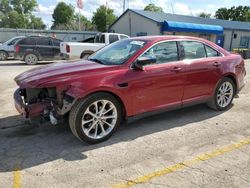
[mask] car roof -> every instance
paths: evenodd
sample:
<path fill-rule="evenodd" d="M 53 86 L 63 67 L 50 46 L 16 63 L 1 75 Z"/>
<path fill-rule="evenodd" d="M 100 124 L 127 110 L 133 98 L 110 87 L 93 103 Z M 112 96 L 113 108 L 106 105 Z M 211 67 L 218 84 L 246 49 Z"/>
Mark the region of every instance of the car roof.
<path fill-rule="evenodd" d="M 201 38 L 188 36 L 184 36 L 168 35 L 154 35 L 150 36 L 147 36 L 133 37 L 133 39 L 146 40 L 146 41 L 155 42 L 165 40 L 178 40 L 182 39 L 193 40 L 204 41 L 208 41 L 206 40 Z"/>
<path fill-rule="evenodd" d="M 224 49 L 212 42 L 205 39 L 196 37 L 189 36 L 185 36 L 167 35 L 157 35 L 153 36 L 143 36 L 130 38 L 130 39 L 143 40 L 150 42 L 155 43 L 167 40 L 185 40 L 196 41 L 201 42 L 207 44 L 212 47 L 224 54 L 229 54 L 229 52 L 228 52 Z"/>

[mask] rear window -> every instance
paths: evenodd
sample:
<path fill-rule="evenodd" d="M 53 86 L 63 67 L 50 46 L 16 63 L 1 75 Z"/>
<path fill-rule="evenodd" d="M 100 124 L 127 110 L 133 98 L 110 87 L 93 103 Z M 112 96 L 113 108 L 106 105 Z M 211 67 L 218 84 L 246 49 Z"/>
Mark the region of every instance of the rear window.
<path fill-rule="evenodd" d="M 105 43 L 105 37 L 102 33 L 102 35 L 98 34 L 98 36 L 97 34 L 95 39 L 96 43 Z"/>
<path fill-rule="evenodd" d="M 36 43 L 36 38 L 34 37 L 28 37 L 26 38 L 22 40 L 21 40 L 19 44 L 26 45 L 35 45 Z"/>
<path fill-rule="evenodd" d="M 215 50 L 212 48 L 206 45 L 205 46 L 207 54 L 207 57 L 215 57 L 220 56 L 220 53 Z"/>
<path fill-rule="evenodd" d="M 118 35 L 111 35 L 113 34 L 109 35 L 109 42 L 112 43 L 118 40 L 119 40 L 118 37 Z"/>
<path fill-rule="evenodd" d="M 206 53 L 206 51 L 204 45 L 202 43 L 194 41 L 182 41 L 181 43 L 184 48 L 184 59 L 192 59 L 203 58 L 207 56 Z"/>

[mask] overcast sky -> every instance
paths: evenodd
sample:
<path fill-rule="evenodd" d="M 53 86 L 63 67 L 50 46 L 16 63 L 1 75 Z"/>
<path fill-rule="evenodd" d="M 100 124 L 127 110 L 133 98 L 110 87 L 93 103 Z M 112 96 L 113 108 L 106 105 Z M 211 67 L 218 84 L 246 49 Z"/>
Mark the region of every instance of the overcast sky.
<path fill-rule="evenodd" d="M 143 9 L 147 4 L 152 3 L 158 6 L 162 7 L 164 12 L 171 13 L 173 12 L 171 6 L 172 5 L 175 14 L 192 15 L 196 15 L 201 12 L 205 12 L 214 14 L 217 9 L 223 7 L 229 7 L 234 6 L 245 5 L 250 6 L 250 0 L 191 0 L 126 0 L 126 8 L 135 9 Z M 83 0 L 84 7 L 81 11 L 81 14 L 85 16 L 90 19 L 91 19 L 94 11 L 101 5 L 107 3 L 108 7 L 114 9 L 114 13 L 118 16 L 122 14 L 123 8 L 123 0 Z M 51 26 L 52 24 L 52 16 L 53 10 L 58 2 L 63 1 L 68 4 L 72 4 L 75 8 L 77 0 L 53 0 L 55 1 L 47 0 L 37 0 L 38 6 L 35 11 L 34 14 L 42 18 L 46 24 L 46 25 Z"/>

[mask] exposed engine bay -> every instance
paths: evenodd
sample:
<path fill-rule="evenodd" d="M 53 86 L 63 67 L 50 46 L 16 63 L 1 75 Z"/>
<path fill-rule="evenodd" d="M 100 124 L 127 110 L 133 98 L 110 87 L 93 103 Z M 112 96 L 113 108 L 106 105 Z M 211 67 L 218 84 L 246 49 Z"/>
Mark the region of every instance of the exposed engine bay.
<path fill-rule="evenodd" d="M 19 93 L 22 98 L 24 105 L 28 107 L 29 109 L 29 114 L 25 115 L 33 122 L 31 123 L 37 123 L 45 121 L 49 121 L 54 125 L 58 124 L 60 122 L 64 121 L 64 117 L 70 110 L 75 101 L 76 100 L 72 97 L 64 93 L 59 93 L 58 95 L 56 88 L 24 88 L 26 89 L 21 89 L 20 88 Z"/>

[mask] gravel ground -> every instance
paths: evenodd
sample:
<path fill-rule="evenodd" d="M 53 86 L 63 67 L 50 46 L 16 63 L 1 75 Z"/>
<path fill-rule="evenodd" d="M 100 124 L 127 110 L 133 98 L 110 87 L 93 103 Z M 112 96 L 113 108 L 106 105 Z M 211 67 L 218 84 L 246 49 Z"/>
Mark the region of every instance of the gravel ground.
<path fill-rule="evenodd" d="M 150 117 L 131 123 L 123 125 L 108 141 L 94 145 L 88 145 L 77 140 L 71 133 L 68 125 L 54 126 L 48 124 L 36 126 L 31 125 L 16 113 L 13 103 L 12 95 L 16 87 L 13 79 L 16 75 L 31 68 L 44 65 L 28 66 L 17 61 L 0 62 L 0 69 L 0 146 L 0 187 L 40 187 L 111 187 L 118 184 L 117 188 L 122 187 L 123 183 L 137 187 L 242 187 L 250 187 L 250 115 L 250 74 L 250 60 L 245 62 L 247 67 L 246 85 L 239 95 L 239 98 L 235 98 L 232 108 L 225 112 L 215 112 L 204 105 L 200 105 L 170 112 Z M 194 159 L 198 161 L 190 165 L 183 165 L 185 161 Z M 209 152 L 214 152 L 208 156 L 196 157 Z M 228 149 L 221 149 L 230 144 L 235 144 Z M 154 173 L 165 168 L 164 173 Z M 137 177 L 142 177 L 143 181 L 137 182 Z M 153 174 L 151 179 L 146 175 Z M 172 170 L 166 171 L 170 166 Z M 220 149 L 220 153 L 214 151 Z"/>

